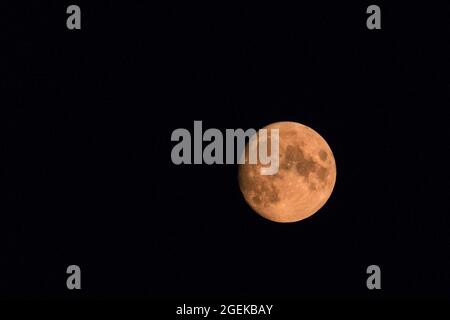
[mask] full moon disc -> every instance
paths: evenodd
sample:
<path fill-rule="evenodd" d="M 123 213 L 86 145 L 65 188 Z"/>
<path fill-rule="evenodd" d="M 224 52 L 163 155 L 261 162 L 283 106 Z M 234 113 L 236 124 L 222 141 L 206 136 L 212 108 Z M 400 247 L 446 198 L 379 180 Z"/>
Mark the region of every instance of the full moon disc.
<path fill-rule="evenodd" d="M 326 141 L 314 130 L 304 125 L 293 122 L 276 122 L 265 127 L 270 138 L 270 129 L 279 129 L 279 171 L 273 175 L 261 175 L 260 169 L 267 166 L 260 163 L 250 164 L 247 160 L 239 166 L 239 183 L 241 191 L 246 201 L 259 215 L 276 222 L 296 222 L 311 216 L 324 206 L 331 195 L 336 181 L 336 166 L 333 153 Z M 266 141 L 258 141 L 258 145 L 271 145 Z M 245 150 L 247 154 L 250 146 L 247 143 Z"/>

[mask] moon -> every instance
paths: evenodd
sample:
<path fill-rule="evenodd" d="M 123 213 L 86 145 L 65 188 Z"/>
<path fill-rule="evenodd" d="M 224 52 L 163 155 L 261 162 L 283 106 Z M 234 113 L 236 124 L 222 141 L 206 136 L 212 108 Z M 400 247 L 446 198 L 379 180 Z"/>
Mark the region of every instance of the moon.
<path fill-rule="evenodd" d="M 264 127 L 267 131 L 270 140 L 270 129 L 279 129 L 279 171 L 273 175 L 260 175 L 260 166 L 266 166 L 259 163 L 251 164 L 247 161 L 239 165 L 239 183 L 240 189 L 246 201 L 254 211 L 263 217 L 272 221 L 286 223 L 300 221 L 313 215 L 326 204 L 333 191 L 336 180 L 336 165 L 333 153 L 326 141 L 314 130 L 304 125 L 294 122 L 277 122 Z M 271 145 L 266 141 L 258 141 L 262 145 Z M 248 155 L 249 144 L 247 144 L 245 150 Z"/>

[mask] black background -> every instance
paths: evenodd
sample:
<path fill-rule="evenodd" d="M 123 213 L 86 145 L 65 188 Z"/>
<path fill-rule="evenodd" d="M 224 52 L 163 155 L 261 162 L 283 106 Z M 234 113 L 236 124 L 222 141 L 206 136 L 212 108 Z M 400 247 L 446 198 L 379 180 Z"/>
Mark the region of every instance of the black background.
<path fill-rule="evenodd" d="M 314 2 L 293 6 L 274 4 L 233 5 L 224 3 L 154 5 L 125 1 L 78 2 L 82 11 L 82 30 L 66 29 L 66 1 L 27 3 L 1 4 L 1 177 L 2 194 L 0 222 L 0 296 L 6 298 L 116 298 L 221 299 L 448 298 L 450 294 L 450 245 L 448 145 L 449 67 L 450 5 L 418 4 L 382 4 L 382 30 L 366 29 L 366 7 L 373 3 Z M 202 120 L 204 128 L 260 128 L 275 121 L 296 121 L 314 128 L 329 142 L 337 161 L 337 182 L 331 199 L 319 213 L 301 223 L 279 224 L 262 219 L 251 210 L 239 192 L 236 166 L 174 166 L 170 160 L 172 130 L 182 127 L 193 131 L 193 120 Z M 66 290 L 66 268 L 73 263 L 82 268 L 82 291 Z M 373 263 L 382 269 L 382 291 L 371 291 L 366 289 L 366 268 Z"/>

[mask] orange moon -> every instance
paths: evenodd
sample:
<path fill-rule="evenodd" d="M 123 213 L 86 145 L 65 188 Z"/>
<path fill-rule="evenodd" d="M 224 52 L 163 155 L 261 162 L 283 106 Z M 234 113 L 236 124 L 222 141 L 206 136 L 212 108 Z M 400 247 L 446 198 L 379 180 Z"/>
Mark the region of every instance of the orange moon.
<path fill-rule="evenodd" d="M 324 206 L 331 195 L 336 181 L 336 166 L 333 152 L 325 140 L 314 130 L 304 125 L 294 122 L 277 122 L 264 127 L 267 131 L 270 140 L 270 129 L 279 129 L 279 171 L 273 175 L 260 175 L 260 169 L 263 165 L 259 163 L 251 164 L 247 161 L 239 166 L 239 183 L 240 189 L 246 201 L 257 213 L 263 217 L 276 222 L 296 222 L 311 216 Z M 266 141 L 258 141 L 263 145 L 271 145 Z M 245 150 L 248 155 L 249 144 L 247 144 Z"/>

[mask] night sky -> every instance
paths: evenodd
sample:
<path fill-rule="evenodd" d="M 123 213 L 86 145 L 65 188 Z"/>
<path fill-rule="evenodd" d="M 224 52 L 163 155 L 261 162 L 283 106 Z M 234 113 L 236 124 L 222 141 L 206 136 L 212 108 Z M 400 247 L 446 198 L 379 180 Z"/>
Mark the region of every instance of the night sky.
<path fill-rule="evenodd" d="M 450 6 L 379 4 L 382 11 L 382 30 L 367 30 L 366 25 L 368 1 L 355 5 L 334 1 L 288 6 L 274 4 L 234 5 L 224 3 L 155 5 L 124 1 L 77 2 L 82 12 L 82 30 L 66 29 L 68 1 L 18 2 L 11 4 L 1 3 L 1 109 L 0 298 L 31 298 L 248 299 L 365 299 L 450 298 L 449 124 L 448 110 L 450 98 L 449 64 Z M 337 180 L 333 194 L 325 206 L 311 218 L 292 224 L 273 223 L 257 215 L 246 203 L 239 190 L 237 165 L 173 165 L 170 156 L 174 143 L 170 139 L 173 129 L 185 128 L 192 132 L 194 120 L 202 120 L 204 128 L 257 129 L 276 121 L 295 121 L 309 126 L 325 137 L 336 158 Z M 73 263 L 82 269 L 82 291 L 66 290 L 66 268 Z M 382 290 L 368 291 L 366 268 L 373 263 L 381 268 Z"/>

